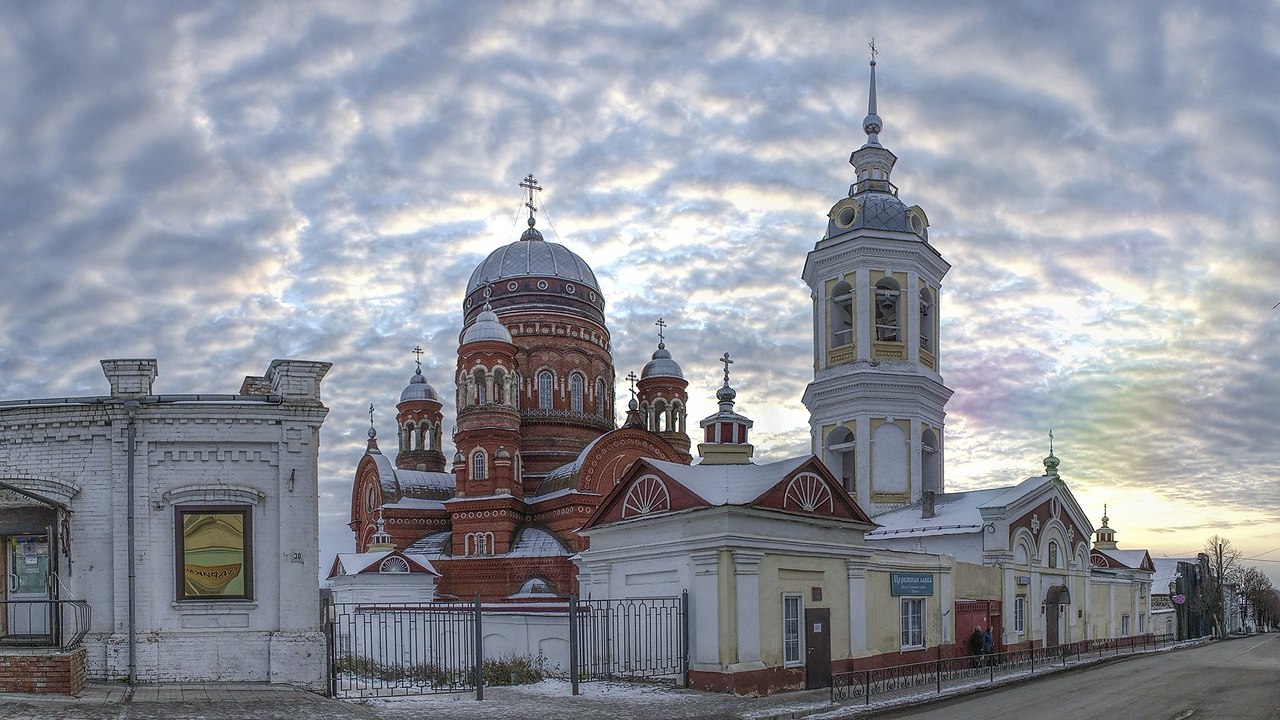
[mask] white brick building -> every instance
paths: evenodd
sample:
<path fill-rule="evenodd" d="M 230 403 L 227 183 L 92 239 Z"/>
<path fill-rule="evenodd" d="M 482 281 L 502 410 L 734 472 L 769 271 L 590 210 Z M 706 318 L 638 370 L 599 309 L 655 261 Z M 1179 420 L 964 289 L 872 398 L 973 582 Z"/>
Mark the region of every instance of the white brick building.
<path fill-rule="evenodd" d="M 31 652 L 41 645 L 83 655 L 89 677 L 153 682 L 199 680 L 258 681 L 323 688 L 325 644 L 320 623 L 318 588 L 317 460 L 320 428 L 327 412 L 318 389 L 330 363 L 275 359 L 263 377 L 247 377 L 237 395 L 155 395 L 156 360 L 103 360 L 109 396 L 0 401 L 0 540 L 4 543 L 3 570 L 12 577 L 0 596 L 6 611 L 0 619 L 0 654 Z M 81 646 L 70 648 L 79 633 L 85 633 Z M 91 617 L 86 623 L 81 610 L 86 603 Z"/>

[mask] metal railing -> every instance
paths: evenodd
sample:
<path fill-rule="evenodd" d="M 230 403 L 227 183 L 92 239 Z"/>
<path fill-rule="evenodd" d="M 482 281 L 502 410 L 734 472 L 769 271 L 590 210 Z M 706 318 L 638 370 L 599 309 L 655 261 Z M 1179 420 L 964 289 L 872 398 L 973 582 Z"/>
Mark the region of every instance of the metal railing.
<path fill-rule="evenodd" d="M 571 595 L 569 606 L 570 662 L 572 693 L 578 695 L 578 681 L 594 679 L 666 678 L 688 687 L 688 591 L 677 597 L 609 600 L 580 600 Z"/>
<path fill-rule="evenodd" d="M 327 630 L 329 649 L 329 688 L 332 697 L 378 697 L 453 692 L 476 690 L 478 698 L 482 698 L 481 612 L 479 602 L 471 603 L 350 604 L 332 603 Z"/>
<path fill-rule="evenodd" d="M 13 647 L 72 649 L 80 644 L 90 629 L 91 609 L 85 600 L 8 599 L 0 601 L 0 646 Z"/>
<path fill-rule="evenodd" d="M 872 696 L 895 697 L 928 692 L 941 693 L 944 689 L 968 684 L 987 683 L 1015 675 L 1037 672 L 1103 657 L 1149 651 L 1173 644 L 1176 640 L 1173 635 L 1144 635 L 1108 639 L 1088 640 L 1048 647 L 1028 648 L 986 655 L 950 657 L 895 666 L 851 671 L 833 674 L 831 685 L 831 703 L 861 699 L 868 705 Z"/>

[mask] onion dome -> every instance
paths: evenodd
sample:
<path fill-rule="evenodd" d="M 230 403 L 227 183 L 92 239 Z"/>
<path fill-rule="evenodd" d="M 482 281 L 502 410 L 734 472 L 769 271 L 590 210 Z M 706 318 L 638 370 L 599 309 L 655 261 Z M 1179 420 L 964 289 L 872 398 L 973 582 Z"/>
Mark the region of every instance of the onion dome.
<path fill-rule="evenodd" d="M 659 342 L 657 350 L 653 353 L 652 359 L 642 368 L 641 379 L 656 377 L 665 377 L 684 378 L 681 367 L 673 360 L 670 352 L 666 350 L 664 342 Z"/>
<path fill-rule="evenodd" d="M 400 402 L 419 400 L 426 400 L 439 401 L 438 392 L 428 383 L 422 373 L 419 367 L 410 380 L 409 383 L 403 390 L 400 397 Z"/>
<path fill-rule="evenodd" d="M 463 344 L 480 341 L 498 341 L 512 344 L 512 335 L 500 321 L 490 306 L 486 303 L 485 307 L 472 324 L 465 330 L 462 340 Z"/>

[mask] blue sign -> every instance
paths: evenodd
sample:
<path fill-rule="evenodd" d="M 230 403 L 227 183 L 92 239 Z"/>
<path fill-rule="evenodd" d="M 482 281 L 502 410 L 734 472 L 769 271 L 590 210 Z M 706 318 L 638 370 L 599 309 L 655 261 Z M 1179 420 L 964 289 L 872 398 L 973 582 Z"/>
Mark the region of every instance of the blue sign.
<path fill-rule="evenodd" d="M 891 596 L 932 596 L 934 592 L 934 575 L 929 573 L 890 572 Z"/>

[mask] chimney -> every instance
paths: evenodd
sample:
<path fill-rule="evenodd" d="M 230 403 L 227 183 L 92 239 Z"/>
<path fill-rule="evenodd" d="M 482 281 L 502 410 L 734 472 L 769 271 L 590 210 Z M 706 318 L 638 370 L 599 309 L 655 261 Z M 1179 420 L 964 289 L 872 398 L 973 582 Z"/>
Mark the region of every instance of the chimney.
<path fill-rule="evenodd" d="M 935 516 L 935 491 L 931 490 L 924 490 L 922 494 L 922 512 L 921 517 L 927 519 Z"/>

